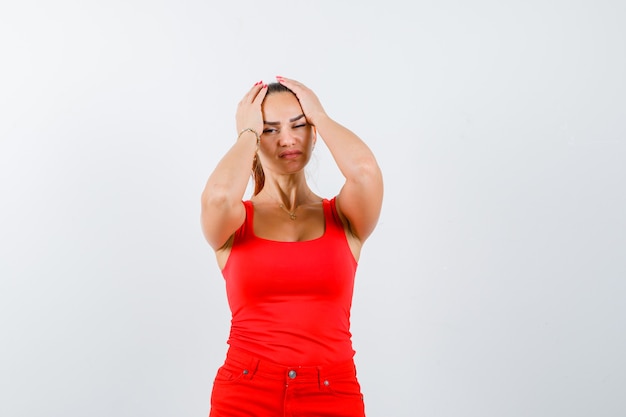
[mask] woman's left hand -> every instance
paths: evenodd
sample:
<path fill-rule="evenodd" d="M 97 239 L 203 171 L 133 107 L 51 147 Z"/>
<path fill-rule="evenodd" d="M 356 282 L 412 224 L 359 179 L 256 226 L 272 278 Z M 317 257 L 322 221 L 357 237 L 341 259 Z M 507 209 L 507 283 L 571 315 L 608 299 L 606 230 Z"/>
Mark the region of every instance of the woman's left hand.
<path fill-rule="evenodd" d="M 320 101 L 313 91 L 297 81 L 280 76 L 276 76 L 277 81 L 291 90 L 295 94 L 299 101 L 305 116 L 309 123 L 315 126 L 317 121 L 324 117 L 328 117 Z"/>

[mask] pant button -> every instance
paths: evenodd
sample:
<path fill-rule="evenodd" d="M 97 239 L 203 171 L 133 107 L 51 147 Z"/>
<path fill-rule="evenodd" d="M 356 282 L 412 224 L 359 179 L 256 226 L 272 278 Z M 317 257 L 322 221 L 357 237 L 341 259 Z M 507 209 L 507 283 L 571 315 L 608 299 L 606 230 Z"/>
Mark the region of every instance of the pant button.
<path fill-rule="evenodd" d="M 329 382 L 330 381 L 326 380 L 322 383 L 326 386 L 329 386 Z"/>
<path fill-rule="evenodd" d="M 296 378 L 297 374 L 295 370 L 290 370 L 288 374 L 289 378 L 293 379 Z"/>

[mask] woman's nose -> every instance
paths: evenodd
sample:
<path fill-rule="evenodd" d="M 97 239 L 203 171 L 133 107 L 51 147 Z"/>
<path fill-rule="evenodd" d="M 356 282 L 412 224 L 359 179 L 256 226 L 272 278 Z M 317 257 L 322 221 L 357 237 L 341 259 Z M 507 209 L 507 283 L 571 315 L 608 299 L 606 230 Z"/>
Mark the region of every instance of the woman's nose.
<path fill-rule="evenodd" d="M 279 140 L 279 144 L 282 146 L 290 146 L 294 144 L 295 142 L 295 137 L 292 132 L 288 129 L 283 129 L 280 133 Z"/>

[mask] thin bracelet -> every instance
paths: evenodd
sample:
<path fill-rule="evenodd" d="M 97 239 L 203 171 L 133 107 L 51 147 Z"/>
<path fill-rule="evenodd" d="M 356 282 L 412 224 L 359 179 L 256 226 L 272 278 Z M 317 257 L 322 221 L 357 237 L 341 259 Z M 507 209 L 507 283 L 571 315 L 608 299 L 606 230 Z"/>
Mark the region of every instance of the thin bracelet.
<path fill-rule="evenodd" d="M 256 130 L 255 130 L 252 128 L 244 128 L 244 129 L 240 131 L 237 137 L 238 140 L 244 132 L 252 132 L 256 136 L 257 144 L 257 151 L 259 150 L 260 144 L 260 137 Z"/>

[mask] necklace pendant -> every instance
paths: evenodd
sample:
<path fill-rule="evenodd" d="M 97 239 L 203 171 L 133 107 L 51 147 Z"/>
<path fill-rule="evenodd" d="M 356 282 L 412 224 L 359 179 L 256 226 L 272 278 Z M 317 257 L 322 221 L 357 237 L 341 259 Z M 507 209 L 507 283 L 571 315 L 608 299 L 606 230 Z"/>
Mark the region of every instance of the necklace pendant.
<path fill-rule="evenodd" d="M 292 212 L 288 211 L 283 204 L 279 204 L 280 208 L 284 210 L 290 217 L 291 220 L 296 220 L 296 217 L 295 210 Z"/>

